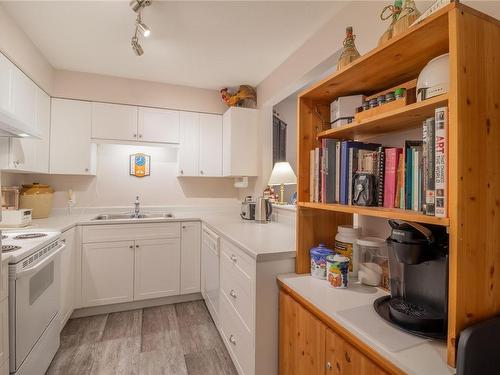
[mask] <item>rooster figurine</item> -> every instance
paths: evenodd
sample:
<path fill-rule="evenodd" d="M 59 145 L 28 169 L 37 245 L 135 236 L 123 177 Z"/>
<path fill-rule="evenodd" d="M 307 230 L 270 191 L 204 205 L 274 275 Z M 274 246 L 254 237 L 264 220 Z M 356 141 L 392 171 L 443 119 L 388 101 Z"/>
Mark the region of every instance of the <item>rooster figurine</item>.
<path fill-rule="evenodd" d="M 229 106 L 234 106 L 250 108 L 256 108 L 256 93 L 255 89 L 251 86 L 247 85 L 241 85 L 236 93 L 232 94 L 229 92 L 228 88 L 224 88 L 220 90 L 221 96 L 224 102 Z"/>

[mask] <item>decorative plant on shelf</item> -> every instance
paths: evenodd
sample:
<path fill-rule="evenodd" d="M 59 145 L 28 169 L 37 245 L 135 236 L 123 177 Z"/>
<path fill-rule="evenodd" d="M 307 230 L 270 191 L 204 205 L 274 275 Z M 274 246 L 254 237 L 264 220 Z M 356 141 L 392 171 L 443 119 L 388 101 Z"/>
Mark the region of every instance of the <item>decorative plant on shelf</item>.
<path fill-rule="evenodd" d="M 236 93 L 230 93 L 228 88 L 224 88 L 220 90 L 221 96 L 223 100 L 227 105 L 231 107 L 233 106 L 249 108 L 256 108 L 257 101 L 256 90 L 252 86 L 246 85 L 241 85 Z"/>

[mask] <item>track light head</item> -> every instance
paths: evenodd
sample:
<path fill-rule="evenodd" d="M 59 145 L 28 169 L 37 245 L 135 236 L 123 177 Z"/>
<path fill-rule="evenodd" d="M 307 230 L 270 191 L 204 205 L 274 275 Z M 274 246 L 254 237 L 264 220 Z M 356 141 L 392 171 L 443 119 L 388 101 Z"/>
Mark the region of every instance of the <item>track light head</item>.
<path fill-rule="evenodd" d="M 144 52 L 144 51 L 138 40 L 137 36 L 136 35 L 132 37 L 131 44 L 134 51 L 137 56 L 142 56 Z"/>
<path fill-rule="evenodd" d="M 148 37 L 151 35 L 151 31 L 148 26 L 144 23 L 142 22 L 141 13 L 139 13 L 136 22 L 136 26 L 137 28 L 144 37 Z"/>
<path fill-rule="evenodd" d="M 133 11 L 137 13 L 139 12 L 146 7 L 151 5 L 152 1 L 153 0 L 131 0 L 130 3 L 129 3 Z"/>

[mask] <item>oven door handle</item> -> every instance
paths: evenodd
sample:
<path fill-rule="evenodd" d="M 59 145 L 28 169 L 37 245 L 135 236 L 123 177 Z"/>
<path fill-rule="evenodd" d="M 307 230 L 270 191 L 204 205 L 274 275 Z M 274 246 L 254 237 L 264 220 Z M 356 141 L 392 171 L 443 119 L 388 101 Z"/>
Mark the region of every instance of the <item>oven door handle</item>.
<path fill-rule="evenodd" d="M 25 277 L 29 277 L 36 273 L 40 269 L 55 258 L 66 246 L 66 244 L 62 243 L 61 246 L 46 258 L 41 261 L 34 266 L 23 270 L 18 272 L 16 272 L 16 279 L 20 279 Z"/>

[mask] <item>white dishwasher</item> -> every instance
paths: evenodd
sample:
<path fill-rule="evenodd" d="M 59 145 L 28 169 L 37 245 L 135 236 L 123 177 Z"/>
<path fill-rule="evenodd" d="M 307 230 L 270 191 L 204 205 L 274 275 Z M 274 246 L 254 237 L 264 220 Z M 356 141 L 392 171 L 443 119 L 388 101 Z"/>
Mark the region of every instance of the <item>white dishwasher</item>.
<path fill-rule="evenodd" d="M 220 252 L 219 247 L 220 239 L 218 235 L 203 224 L 202 235 L 202 243 L 201 256 L 202 260 L 201 265 L 201 292 L 206 303 L 208 309 L 217 327 L 219 326 L 219 307 L 220 267 L 219 258 Z"/>

